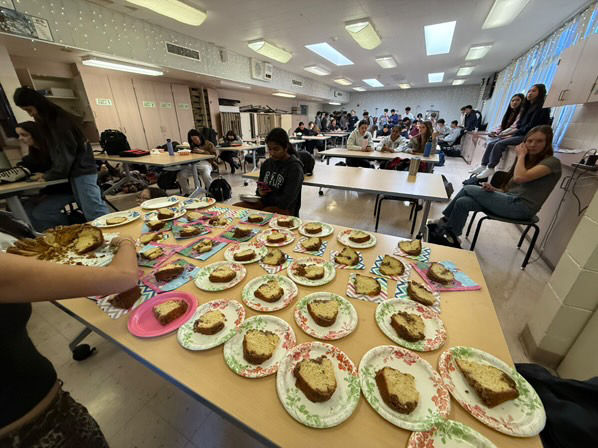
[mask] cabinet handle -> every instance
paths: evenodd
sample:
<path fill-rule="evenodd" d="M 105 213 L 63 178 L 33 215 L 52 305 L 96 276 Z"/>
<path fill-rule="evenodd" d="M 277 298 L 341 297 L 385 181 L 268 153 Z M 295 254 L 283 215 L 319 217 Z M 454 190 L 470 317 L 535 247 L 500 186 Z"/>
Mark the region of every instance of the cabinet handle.
<path fill-rule="evenodd" d="M 566 89 L 562 91 L 561 97 L 561 101 L 566 101 L 565 98 L 565 93 L 569 91 L 569 89 Z"/>
<path fill-rule="evenodd" d="M 562 96 L 563 94 L 563 90 L 561 90 L 557 99 L 557 101 L 561 101 Z"/>

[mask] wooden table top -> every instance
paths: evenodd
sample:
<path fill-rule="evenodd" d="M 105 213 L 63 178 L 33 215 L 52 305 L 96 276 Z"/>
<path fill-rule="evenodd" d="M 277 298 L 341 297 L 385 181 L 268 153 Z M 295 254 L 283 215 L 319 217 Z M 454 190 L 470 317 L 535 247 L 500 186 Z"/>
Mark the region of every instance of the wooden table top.
<path fill-rule="evenodd" d="M 435 154 L 425 158 L 422 154 L 413 154 L 402 152 L 395 153 L 383 152 L 376 150 L 368 152 L 362 151 L 353 151 L 340 147 L 328 149 L 318 153 L 324 157 L 355 158 L 363 158 L 375 160 L 391 160 L 398 157 L 403 158 L 412 158 L 419 157 L 422 161 L 439 162 L 439 155 Z"/>
<path fill-rule="evenodd" d="M 0 184 L 0 194 L 16 193 L 24 191 L 39 189 L 52 185 L 67 183 L 69 179 L 57 179 L 59 180 L 47 181 L 40 181 L 30 182 L 24 181 L 4 184 Z"/>
<path fill-rule="evenodd" d="M 343 136 L 348 135 L 352 132 L 350 131 L 328 131 L 327 132 L 323 132 L 321 133 L 325 135 L 336 136 Z"/>
<path fill-rule="evenodd" d="M 313 176 L 304 176 L 303 185 L 371 193 L 378 193 L 390 196 L 400 196 L 410 198 L 437 201 L 447 201 L 448 199 L 441 175 L 430 173 L 419 173 L 414 177 L 410 177 L 406 171 L 384 170 L 373 170 L 368 168 L 335 166 L 317 164 L 314 168 Z M 248 173 L 244 173 L 242 177 L 255 180 L 259 179 L 259 170 Z"/>
<path fill-rule="evenodd" d="M 231 146 L 229 147 L 219 146 L 215 148 L 219 150 L 234 151 L 255 150 L 263 148 L 265 148 L 264 144 L 260 145 L 251 145 Z"/>
<path fill-rule="evenodd" d="M 176 332 L 159 337 L 146 339 L 135 337 L 127 331 L 127 317 L 112 320 L 90 299 L 59 300 L 59 306 L 119 345 L 128 352 L 192 394 L 231 416 L 273 443 L 285 447 L 321 446 L 326 447 L 405 447 L 411 433 L 393 425 L 378 415 L 362 396 L 352 416 L 340 425 L 327 429 L 313 429 L 296 422 L 283 408 L 276 391 L 276 375 L 258 379 L 249 379 L 237 375 L 225 364 L 222 346 L 205 351 L 187 351 L 177 341 Z M 431 249 L 431 261 L 450 260 L 482 287 L 479 291 L 441 293 L 442 309 L 441 316 L 448 334 L 444 347 L 432 352 L 417 352 L 436 369 L 439 355 L 450 346 L 473 346 L 490 353 L 512 365 L 512 360 L 475 253 L 426 243 Z M 359 321 L 356 331 L 346 337 L 331 343 L 347 354 L 356 366 L 367 351 L 376 346 L 394 344 L 378 328 L 374 318 L 376 304 L 349 298 L 358 313 Z M 501 448 L 541 448 L 540 438 L 520 438 L 504 435 L 487 427 L 475 419 L 451 398 L 450 418 L 461 422 L 477 430 Z M 292 304 L 285 309 L 271 313 L 289 323 L 299 343 L 315 341 L 297 326 L 293 316 L 295 304 L 304 296 L 316 291 L 326 291 L 345 296 L 350 270 L 337 269 L 335 280 L 322 287 L 309 287 L 298 285 L 299 294 Z M 200 304 L 217 299 L 234 299 L 240 302 L 243 289 L 251 279 L 267 274 L 257 263 L 246 264 L 247 274 L 244 280 L 233 288 L 220 292 L 206 292 L 199 290 L 191 281 L 178 290 L 193 294 Z M 376 233 L 377 243 L 373 248 L 361 250 L 367 270 L 371 267 L 378 254 L 392 254 L 399 238 Z M 140 233 L 141 219 L 117 228 L 122 236 L 138 237 Z M 342 249 L 335 235 L 345 227 L 335 226 L 334 234 L 325 238 L 328 244 L 324 258 L 329 259 L 329 251 Z M 224 260 L 223 249 L 204 262 L 182 257 L 188 262 L 198 266 L 203 266 Z M 281 249 L 295 258 L 305 255 L 292 252 L 297 240 Z M 166 244 L 188 244 L 188 240 L 175 241 L 171 235 Z M 246 306 L 246 318 L 259 314 Z M 389 280 L 389 291 L 396 291 L 396 281 Z M 221 233 L 223 229 L 214 229 L 210 236 Z M 420 279 L 413 269 L 410 277 Z"/>
<path fill-rule="evenodd" d="M 139 164 L 153 166 L 160 166 L 164 167 L 171 166 L 194 163 L 204 160 L 214 159 L 215 156 L 207 154 L 197 154 L 179 155 L 176 152 L 174 156 L 170 156 L 166 151 L 158 155 L 149 155 L 138 157 L 121 157 L 117 155 L 97 154 L 93 154 L 96 160 L 119 162 L 130 164 Z"/>
<path fill-rule="evenodd" d="M 306 141 L 302 139 L 291 139 L 288 141 L 292 144 L 296 144 L 303 143 Z"/>
<path fill-rule="evenodd" d="M 332 136 L 328 135 L 319 135 L 315 136 L 302 136 L 302 139 L 307 140 L 326 140 L 332 138 Z"/>

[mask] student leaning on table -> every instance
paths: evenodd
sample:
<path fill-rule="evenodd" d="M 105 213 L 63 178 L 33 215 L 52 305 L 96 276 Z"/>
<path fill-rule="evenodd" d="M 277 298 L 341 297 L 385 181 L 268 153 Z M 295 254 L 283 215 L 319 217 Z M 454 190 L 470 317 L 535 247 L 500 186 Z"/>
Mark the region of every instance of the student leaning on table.
<path fill-rule="evenodd" d="M 393 126 L 390 135 L 383 138 L 376 148 L 376 150 L 383 152 L 390 152 L 388 153 L 400 152 L 400 147 L 405 145 L 408 142 L 401 135 L 401 126 Z"/>
<path fill-rule="evenodd" d="M 240 165 L 234 159 L 237 154 L 235 151 L 225 150 L 220 152 L 219 158 L 228 163 L 231 167 L 231 174 L 235 174 L 235 170 L 240 168 Z M 242 145 L 243 143 L 241 138 L 237 136 L 233 130 L 229 130 L 226 134 L 223 139 L 222 146 Z"/>
<path fill-rule="evenodd" d="M 369 126 L 369 122 L 365 120 L 361 120 L 356 129 L 349 135 L 346 148 L 350 151 L 355 151 L 370 152 L 374 150 L 373 147 L 372 136 L 368 130 Z M 372 168 L 372 166 L 367 159 L 357 158 L 347 158 L 346 160 L 347 166 L 354 167 L 359 167 Z"/>
<path fill-rule="evenodd" d="M 0 253 L 0 343 L 0 357 L 2 364 L 0 371 L 0 448 L 52 447 L 71 448 L 108 448 L 107 443 L 97 423 L 84 406 L 78 403 L 64 390 L 55 370 L 50 361 L 39 352 L 28 335 L 26 326 L 32 312 L 31 303 L 52 300 L 119 293 L 130 289 L 137 285 L 137 265 L 135 243 L 133 239 L 116 237 L 110 244 L 118 249 L 112 262 L 104 268 L 64 265 L 11 254 Z M 35 281 L 31 281 L 31 274 L 35 272 Z"/>
<path fill-rule="evenodd" d="M 205 189 L 208 189 L 212 181 L 211 175 L 212 169 L 217 168 L 211 160 L 202 160 L 194 165 L 187 165 L 177 172 L 177 181 L 184 195 L 189 195 L 193 190 L 189 184 L 189 179 L 193 176 L 192 169 L 196 168 Z M 192 153 L 199 154 L 204 154 L 217 156 L 217 152 L 213 143 L 207 140 L 195 129 L 188 130 L 188 140 Z"/>

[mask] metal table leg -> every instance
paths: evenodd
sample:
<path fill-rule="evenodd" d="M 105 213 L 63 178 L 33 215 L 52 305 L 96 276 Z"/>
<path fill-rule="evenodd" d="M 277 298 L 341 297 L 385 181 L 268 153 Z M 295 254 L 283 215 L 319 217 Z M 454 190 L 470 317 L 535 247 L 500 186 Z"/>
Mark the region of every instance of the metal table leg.
<path fill-rule="evenodd" d="M 125 177 L 109 188 L 103 192 L 104 196 L 109 194 L 114 191 L 118 191 L 121 186 L 129 182 L 135 183 L 141 185 L 144 189 L 148 185 L 144 182 L 131 176 L 130 170 L 128 164 L 123 162 L 119 163 L 123 163 L 125 171 Z"/>
<path fill-rule="evenodd" d="M 189 197 L 192 198 L 198 197 L 201 193 L 208 193 L 206 192 L 208 191 L 201 187 L 196 165 L 200 162 L 192 164 L 192 174 L 194 179 L 194 183 L 196 188 L 190 195 Z"/>
<path fill-rule="evenodd" d="M 7 205 L 14 217 L 22 221 L 29 226 L 30 229 L 35 233 L 37 233 L 34 228 L 20 200 L 17 194 L 13 196 L 10 196 L 6 198 Z"/>
<path fill-rule="evenodd" d="M 423 204 L 423 209 L 422 220 L 420 225 L 419 232 L 422 236 L 422 240 L 427 241 L 427 228 L 426 224 L 427 222 L 431 204 L 431 201 L 427 200 L 425 200 Z"/>

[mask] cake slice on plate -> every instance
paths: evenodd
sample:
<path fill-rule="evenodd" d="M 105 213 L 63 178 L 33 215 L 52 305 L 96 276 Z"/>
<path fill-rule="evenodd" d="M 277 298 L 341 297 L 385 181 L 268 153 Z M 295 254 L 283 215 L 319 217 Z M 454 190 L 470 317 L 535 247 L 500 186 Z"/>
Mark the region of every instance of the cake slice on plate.
<path fill-rule="evenodd" d="M 273 303 L 281 299 L 284 294 L 284 290 L 283 289 L 276 280 L 271 280 L 266 283 L 262 284 L 254 293 L 256 297 L 266 302 Z"/>
<path fill-rule="evenodd" d="M 395 258 L 388 255 L 385 255 L 381 263 L 380 268 L 380 272 L 385 275 L 392 276 L 398 276 L 402 275 L 405 271 L 405 267 L 401 261 Z"/>
<path fill-rule="evenodd" d="M 430 266 L 427 274 L 429 278 L 434 281 L 443 284 L 448 284 L 454 281 L 454 274 L 450 270 L 440 263 L 434 261 Z"/>
<path fill-rule="evenodd" d="M 286 258 L 283 252 L 279 249 L 275 248 L 270 248 L 267 253 L 262 260 L 263 263 L 272 266 L 280 266 L 285 262 Z"/>
<path fill-rule="evenodd" d="M 201 315 L 194 323 L 193 328 L 194 332 L 206 335 L 212 335 L 217 333 L 223 329 L 225 325 L 226 318 L 223 313 L 217 310 L 211 310 Z"/>
<path fill-rule="evenodd" d="M 156 318 L 162 325 L 166 325 L 170 323 L 179 317 L 183 315 L 187 311 L 188 305 L 184 300 L 178 300 L 175 299 L 171 300 L 167 300 L 153 307 L 153 313 Z"/>
<path fill-rule="evenodd" d="M 316 234 L 321 233 L 323 229 L 321 224 L 319 223 L 313 222 L 315 223 L 309 223 L 304 226 L 304 231 L 309 234 Z"/>
<path fill-rule="evenodd" d="M 476 392 L 483 403 L 490 408 L 492 408 L 507 401 L 517 398 L 519 394 L 514 381 L 511 377 L 501 370 L 492 366 L 457 358 L 455 361 L 465 378 L 467 382 Z"/>
<path fill-rule="evenodd" d="M 197 227 L 193 226 L 186 226 L 182 228 L 180 232 L 180 236 L 187 237 L 198 235 L 201 233 L 201 229 Z"/>
<path fill-rule="evenodd" d="M 156 241 L 160 238 L 160 234 L 158 233 L 145 233 L 140 236 L 139 239 L 140 244 L 145 245 L 151 242 Z"/>
<path fill-rule="evenodd" d="M 355 230 L 350 233 L 348 239 L 356 243 L 364 243 L 370 240 L 371 236 L 367 233 L 359 230 Z"/>
<path fill-rule="evenodd" d="M 157 281 L 162 282 L 169 282 L 180 276 L 184 271 L 185 267 L 180 265 L 174 264 L 168 264 L 162 267 L 155 271 L 154 276 Z"/>
<path fill-rule="evenodd" d="M 267 241 L 273 244 L 277 244 L 285 242 L 287 238 L 286 234 L 279 232 L 273 232 L 266 237 Z"/>
<path fill-rule="evenodd" d="M 355 289 L 357 294 L 361 294 L 366 295 L 373 297 L 379 295 L 381 292 L 381 286 L 377 279 L 359 274 L 355 274 Z"/>
<path fill-rule="evenodd" d="M 258 214 L 250 214 L 247 219 L 248 222 L 253 223 L 261 223 L 264 219 L 264 217 L 262 215 Z"/>
<path fill-rule="evenodd" d="M 422 249 L 422 245 L 421 240 L 415 239 L 417 240 L 406 241 L 402 241 L 398 243 L 400 250 L 409 255 L 415 256 L 420 255 Z"/>
<path fill-rule="evenodd" d="M 399 311 L 391 316 L 391 325 L 399 337 L 410 342 L 416 342 L 425 339 L 425 325 L 423 319 L 419 315 L 402 311 Z"/>
<path fill-rule="evenodd" d="M 157 212 L 157 218 L 160 220 L 170 219 L 174 217 L 174 215 L 175 215 L 173 211 L 167 208 L 159 208 Z"/>
<path fill-rule="evenodd" d="M 141 291 L 138 285 L 128 290 L 114 296 L 107 301 L 116 308 L 125 309 L 130 309 L 134 304 L 141 296 Z"/>
<path fill-rule="evenodd" d="M 332 300 L 314 300 L 307 304 L 308 312 L 318 326 L 329 327 L 335 323 L 339 312 L 339 304 L 336 300 L 330 299 Z"/>
<path fill-rule="evenodd" d="M 247 236 L 251 234 L 252 229 L 250 227 L 244 226 L 238 226 L 234 229 L 233 236 L 236 238 L 242 238 Z"/>
<path fill-rule="evenodd" d="M 333 364 L 325 355 L 315 359 L 305 359 L 296 364 L 292 372 L 296 378 L 296 387 L 303 392 L 308 399 L 313 402 L 324 402 L 330 399 L 334 393 L 337 387 Z"/>
<path fill-rule="evenodd" d="M 322 279 L 325 274 L 325 270 L 323 266 L 313 264 L 311 265 L 306 265 L 298 264 L 295 269 L 295 274 L 301 277 L 311 280 L 315 280 Z"/>
<path fill-rule="evenodd" d="M 422 284 L 416 281 L 411 280 L 408 284 L 407 293 L 410 298 L 415 301 L 424 305 L 428 306 L 432 306 L 436 301 L 434 294 L 426 287 Z"/>
<path fill-rule="evenodd" d="M 234 253 L 233 258 L 237 261 L 246 261 L 253 260 L 256 256 L 256 252 L 252 249 L 245 249 Z"/>
<path fill-rule="evenodd" d="M 203 253 L 210 252 L 213 248 L 213 244 L 212 240 L 207 239 L 203 239 L 198 242 L 194 247 L 193 245 L 193 250 L 198 253 Z"/>
<path fill-rule="evenodd" d="M 226 283 L 233 280 L 237 274 L 234 270 L 227 266 L 219 266 L 210 273 L 209 278 L 209 282 L 220 283 Z"/>
<path fill-rule="evenodd" d="M 163 250 L 159 247 L 153 247 L 140 253 L 141 257 L 146 259 L 152 261 L 158 258 L 164 254 Z"/>
<path fill-rule="evenodd" d="M 280 339 L 278 335 L 270 331 L 264 330 L 250 330 L 246 332 L 243 341 L 243 357 L 248 363 L 256 365 L 261 364 L 271 358 L 275 351 L 279 343 Z"/>
<path fill-rule="evenodd" d="M 345 247 L 342 251 L 335 256 L 335 263 L 348 266 L 352 266 L 356 265 L 359 261 L 359 256 L 357 252 L 353 249 L 349 247 Z"/>
<path fill-rule="evenodd" d="M 124 222 L 127 221 L 127 218 L 122 216 L 116 216 L 118 217 L 113 217 L 106 219 L 106 225 L 116 225 Z"/>
<path fill-rule="evenodd" d="M 419 393 L 416 388 L 416 383 L 415 378 L 412 374 L 403 373 L 390 367 L 384 367 L 376 373 L 375 379 L 381 396 L 384 402 L 392 409 L 402 414 L 410 414 L 417 407 L 419 400 Z"/>
<path fill-rule="evenodd" d="M 166 224 L 164 221 L 155 220 L 151 220 L 146 222 L 146 225 L 150 230 L 155 231 L 162 229 Z"/>
<path fill-rule="evenodd" d="M 292 217 L 287 216 L 285 217 L 279 217 L 276 222 L 278 226 L 283 227 L 289 228 L 293 226 L 294 224 L 294 218 Z"/>
<path fill-rule="evenodd" d="M 315 251 L 319 250 L 322 246 L 322 241 L 320 238 L 316 237 L 311 237 L 301 241 L 301 245 L 305 250 L 310 251 Z"/>

